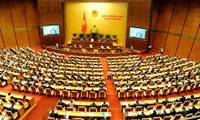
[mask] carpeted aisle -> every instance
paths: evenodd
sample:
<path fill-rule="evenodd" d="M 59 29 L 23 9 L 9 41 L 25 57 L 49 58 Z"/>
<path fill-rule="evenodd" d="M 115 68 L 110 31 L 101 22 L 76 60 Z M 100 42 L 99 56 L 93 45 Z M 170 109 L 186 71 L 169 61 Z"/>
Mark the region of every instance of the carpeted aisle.
<path fill-rule="evenodd" d="M 44 120 L 41 118 L 46 116 L 44 115 L 49 113 L 48 112 L 51 108 L 52 105 L 56 105 L 55 104 L 58 100 L 59 98 L 58 97 L 54 97 L 43 95 L 41 99 L 37 102 L 37 105 L 34 109 L 28 116 L 26 119 L 27 120 L 42 120 L 40 119 Z"/>
<path fill-rule="evenodd" d="M 123 116 L 119 99 L 118 100 L 117 96 L 113 80 L 107 80 L 108 65 L 106 60 L 107 59 L 103 57 L 101 58 L 103 70 L 106 84 L 107 92 L 107 96 L 106 100 L 109 102 L 110 106 L 109 109 L 110 107 L 109 111 L 110 110 L 112 114 L 111 120 L 124 120 L 124 116 Z"/>

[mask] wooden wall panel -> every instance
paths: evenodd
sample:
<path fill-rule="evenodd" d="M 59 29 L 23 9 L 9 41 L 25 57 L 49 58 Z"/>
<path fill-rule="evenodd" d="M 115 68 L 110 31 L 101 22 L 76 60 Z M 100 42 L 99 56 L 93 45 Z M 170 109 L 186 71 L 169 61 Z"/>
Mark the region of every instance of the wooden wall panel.
<path fill-rule="evenodd" d="M 164 48 L 164 44 L 165 42 L 163 38 L 167 37 L 166 36 L 166 34 L 156 32 L 155 35 L 154 42 L 153 51 L 159 52 L 161 47 Z"/>
<path fill-rule="evenodd" d="M 196 32 L 198 28 L 198 26 L 200 23 L 200 2 L 196 1 L 192 1 L 190 7 L 190 9 L 189 9 L 187 18 L 186 23 L 184 27 L 183 35 L 185 36 L 189 36 L 194 37 Z"/>
<path fill-rule="evenodd" d="M 183 58 L 188 58 L 190 50 L 192 46 L 192 42 L 194 42 L 190 39 L 184 38 L 181 38 L 177 51 L 176 55 Z"/>
<path fill-rule="evenodd" d="M 165 49 L 164 50 L 164 54 L 173 55 L 175 55 L 175 52 L 178 45 L 178 42 L 180 38 L 179 36 L 169 35 L 168 36 L 166 42 Z"/>
<path fill-rule="evenodd" d="M 0 17 L 1 15 L 0 20 L 0 27 L 2 31 L 2 32 L 6 29 L 13 29 L 12 21 L 10 11 L 8 4 L 9 4 L 8 1 L 3 1 L 1 0 L 0 3 Z"/>
<path fill-rule="evenodd" d="M 168 30 L 170 24 L 170 20 L 172 16 L 174 1 L 175 0 L 163 0 L 159 10 L 160 10 L 159 12 L 159 16 L 158 20 L 157 27 L 156 29 L 161 30 L 169 31 Z"/>
<path fill-rule="evenodd" d="M 154 41 L 155 33 L 154 31 L 151 31 L 150 34 L 149 38 L 150 37 L 149 45 L 153 46 Z"/>
<path fill-rule="evenodd" d="M 33 47 L 37 46 L 41 44 L 40 42 L 39 33 L 38 29 L 32 29 L 28 30 L 28 31 L 30 39 L 30 46 Z"/>
<path fill-rule="evenodd" d="M 48 1 L 50 2 L 43 1 L 39 0 L 41 1 L 38 1 L 38 8 L 39 22 L 40 28 L 39 26 L 40 33 L 41 45 L 55 45 L 56 43 L 60 44 L 64 44 L 64 30 L 63 25 L 64 27 L 63 18 L 63 13 L 62 2 L 60 1 Z M 43 36 L 42 33 L 42 25 L 46 25 L 49 24 L 56 24 L 60 25 L 60 35 L 56 36 Z M 49 40 L 50 38 L 52 42 L 50 44 Z"/>
<path fill-rule="evenodd" d="M 26 27 L 25 18 L 24 9 L 24 5 L 22 0 L 18 0 L 20 1 L 14 1 L 11 3 L 10 4 L 12 18 L 14 23 L 14 27 L 17 28 L 25 28 Z"/>
<path fill-rule="evenodd" d="M 4 48 L 4 44 L 3 37 L 0 29 L 0 49 L 3 48 Z"/>
<path fill-rule="evenodd" d="M 29 46 L 29 41 L 27 33 L 27 30 L 18 30 L 20 31 L 16 31 L 17 40 L 18 44 L 18 47 L 29 47 L 30 45 Z"/>
<path fill-rule="evenodd" d="M 189 58 L 190 59 L 199 61 L 200 59 L 200 51 L 199 53 L 200 47 L 200 41 L 198 40 L 197 39 L 194 43 L 194 45 Z"/>
<path fill-rule="evenodd" d="M 30 0 L 26 0 L 25 6 L 26 12 L 25 11 L 27 23 L 28 28 L 29 27 L 33 27 L 38 26 L 38 19 L 37 8 L 36 4 L 37 6 L 37 1 Z"/>
<path fill-rule="evenodd" d="M 134 48 L 134 49 L 139 50 L 147 50 L 147 48 L 149 41 L 149 30 L 150 22 L 151 6 L 151 0 L 137 1 L 139 0 L 134 0 L 128 3 L 128 15 L 127 30 L 129 33 L 129 26 L 132 26 L 146 28 L 147 30 L 146 34 L 146 38 L 145 40 L 141 40 L 127 37 L 129 36 L 128 35 L 127 33 L 126 47 L 129 47 L 130 44 L 132 44 Z"/>
<path fill-rule="evenodd" d="M 2 32 L 3 37 L 5 45 L 6 48 L 17 47 L 17 45 L 14 33 L 13 31 L 9 32 Z"/>
<path fill-rule="evenodd" d="M 169 31 L 169 32 L 173 33 L 180 34 L 183 28 L 184 24 L 184 20 L 186 16 L 188 7 L 189 7 L 189 0 L 176 0 L 176 4 L 174 12 L 174 16 L 173 16 L 171 24 Z"/>
<path fill-rule="evenodd" d="M 30 47 L 29 41 L 30 37 L 29 39 L 28 29 L 38 29 L 38 24 L 37 5 L 37 1 L 33 0 L 13 0 L 15 1 L 9 0 L 1 0 L 0 3 L 0 27 L 2 34 L 3 41 L 0 41 L 0 44 L 4 44 L 5 42 L 5 47 L 7 48 L 19 46 L 17 47 Z M 39 34 L 35 34 L 35 36 L 39 36 Z"/>
<path fill-rule="evenodd" d="M 155 0 L 153 1 L 161 4 L 160 9 L 158 8 L 154 8 L 155 10 L 153 11 L 159 11 L 157 12 L 153 12 L 154 16 L 158 16 L 157 27 L 154 26 L 156 26 L 155 19 L 154 20 L 152 19 L 151 27 L 152 33 L 151 35 L 155 35 L 155 37 L 151 37 L 151 41 L 155 41 L 153 43 L 153 50 L 155 51 L 159 51 L 163 44 L 163 40 L 167 39 L 166 40 L 164 46 L 165 50 L 165 54 L 173 54 L 181 57 L 185 57 L 187 58 L 189 57 L 196 60 L 199 59 L 194 51 L 196 50 L 199 45 L 197 41 L 193 41 L 195 40 L 195 34 L 196 36 L 196 40 L 199 40 L 199 33 L 197 33 L 199 24 L 200 24 L 200 1 L 198 0 L 164 0 L 163 2 Z M 174 12 L 171 11 L 173 5 L 175 5 L 174 8 Z M 170 20 L 170 16 L 172 16 L 171 23 Z M 167 24 L 168 26 L 169 24 L 168 29 L 167 28 Z M 166 34 L 164 35 L 159 35 L 161 34 Z"/>
<path fill-rule="evenodd" d="M 151 29 L 155 29 L 156 27 L 158 18 L 160 5 L 160 1 L 156 0 L 154 0 L 152 4 L 152 12 L 151 25 Z"/>

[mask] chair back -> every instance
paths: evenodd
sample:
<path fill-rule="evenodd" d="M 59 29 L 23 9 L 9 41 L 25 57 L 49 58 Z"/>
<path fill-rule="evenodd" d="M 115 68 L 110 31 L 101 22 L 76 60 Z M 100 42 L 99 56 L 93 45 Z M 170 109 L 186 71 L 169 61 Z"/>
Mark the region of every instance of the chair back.
<path fill-rule="evenodd" d="M 138 112 L 143 110 L 143 106 L 136 106 L 135 111 L 137 111 Z"/>
<path fill-rule="evenodd" d="M 90 91 L 90 98 L 92 99 L 96 99 L 97 95 L 95 91 Z"/>
<path fill-rule="evenodd" d="M 75 108 L 71 107 L 67 107 L 66 110 L 69 111 L 74 111 Z"/>
<path fill-rule="evenodd" d="M 14 99 L 11 99 L 9 100 L 11 104 L 15 104 L 16 103 Z"/>
<path fill-rule="evenodd" d="M 172 103 L 167 103 L 165 107 L 166 109 L 170 109 L 172 105 Z"/>
<path fill-rule="evenodd" d="M 90 107 L 89 110 L 89 112 L 97 112 L 97 107 Z"/>
<path fill-rule="evenodd" d="M 154 96 L 158 96 L 160 93 L 160 89 L 156 89 L 155 92 Z"/>
<path fill-rule="evenodd" d="M 86 112 L 86 107 L 84 106 L 78 106 L 78 111 Z"/>
<path fill-rule="evenodd" d="M 152 89 L 147 89 L 146 92 L 146 97 L 150 97 L 152 92 Z"/>
<path fill-rule="evenodd" d="M 178 86 L 177 91 L 177 93 L 180 93 L 182 89 L 182 86 Z"/>
<path fill-rule="evenodd" d="M 174 92 L 175 88 L 176 87 L 172 86 L 171 87 L 169 90 L 169 94 L 173 94 Z"/>
<path fill-rule="evenodd" d="M 20 84 L 16 84 L 17 89 L 18 91 L 22 91 L 21 86 Z"/>
<path fill-rule="evenodd" d="M 127 97 L 131 98 L 134 97 L 134 92 L 135 94 L 134 90 L 129 90 L 128 93 Z"/>
<path fill-rule="evenodd" d="M 55 96 L 61 96 L 60 90 L 59 89 L 55 89 Z"/>
<path fill-rule="evenodd" d="M 66 98 L 70 97 L 70 92 L 67 90 L 63 90 L 62 93 L 63 93 L 63 97 L 68 97 Z"/>
<path fill-rule="evenodd" d="M 88 97 L 88 93 L 87 90 L 82 90 L 81 93 L 81 97 L 83 98 L 87 98 Z"/>
<path fill-rule="evenodd" d="M 106 92 L 104 91 L 99 91 L 99 98 L 106 98 Z"/>
<path fill-rule="evenodd" d="M 174 120 L 180 120 L 181 116 L 181 114 L 176 114 L 174 118 Z"/>
<path fill-rule="evenodd" d="M 199 100 L 200 99 L 195 99 L 193 103 L 193 105 L 194 105 L 198 104 Z"/>
<path fill-rule="evenodd" d="M 76 91 L 71 91 L 71 97 L 74 98 L 78 98 L 78 92 Z"/>
<path fill-rule="evenodd" d="M 139 90 L 137 93 L 137 97 L 143 97 L 143 90 Z"/>
<path fill-rule="evenodd" d="M 158 104 L 156 108 L 156 110 L 158 110 L 162 109 L 163 104 Z"/>
<path fill-rule="evenodd" d="M 15 84 L 12 82 L 10 84 L 13 90 L 14 89 L 15 91 L 16 87 Z"/>
<path fill-rule="evenodd" d="M 32 93 L 36 93 L 36 87 L 35 86 L 31 86 L 31 89 Z"/>
<path fill-rule="evenodd" d="M 56 105 L 56 109 L 59 110 L 63 110 L 63 109 L 62 105 Z"/>
<path fill-rule="evenodd" d="M 1 97 L 2 102 L 7 103 L 7 101 L 5 97 Z"/>
<path fill-rule="evenodd" d="M 24 84 L 24 92 L 29 92 L 29 88 L 27 84 Z"/>
<path fill-rule="evenodd" d="M 6 110 L 7 117 L 8 116 L 12 118 L 13 116 L 11 111 Z"/>
<path fill-rule="evenodd" d="M 47 120 L 57 120 L 53 117 L 48 117 Z"/>
<path fill-rule="evenodd" d="M 50 88 L 46 88 L 45 91 L 46 89 L 46 95 L 51 96 L 52 94 L 52 92 Z"/>
<path fill-rule="evenodd" d="M 171 116 L 164 116 L 164 119 L 162 120 L 171 120 Z"/>
<path fill-rule="evenodd" d="M 189 105 L 190 101 L 185 101 L 183 105 L 185 107 Z"/>
<path fill-rule="evenodd" d="M 39 91 L 39 94 L 44 94 L 44 90 L 43 87 L 38 87 Z"/>
<path fill-rule="evenodd" d="M 100 112 L 108 112 L 108 108 L 106 107 L 101 107 L 100 110 Z"/>
<path fill-rule="evenodd" d="M 148 112 L 149 110 L 153 110 L 154 106 L 155 105 L 150 105 L 152 106 L 148 106 L 147 108 Z"/>
<path fill-rule="evenodd" d="M 182 102 L 176 102 L 175 107 L 177 108 L 181 106 Z"/>
<path fill-rule="evenodd" d="M 22 100 L 18 100 L 18 103 L 22 106 L 24 106 L 24 104 Z"/>
<path fill-rule="evenodd" d="M 161 117 L 154 117 L 153 120 L 161 120 Z"/>
<path fill-rule="evenodd" d="M 132 112 L 133 110 L 133 108 L 131 107 L 126 107 L 125 110 L 125 112 Z"/>
<path fill-rule="evenodd" d="M 168 93 L 169 88 L 168 90 L 168 88 L 164 88 L 163 91 L 162 95 L 167 95 Z"/>

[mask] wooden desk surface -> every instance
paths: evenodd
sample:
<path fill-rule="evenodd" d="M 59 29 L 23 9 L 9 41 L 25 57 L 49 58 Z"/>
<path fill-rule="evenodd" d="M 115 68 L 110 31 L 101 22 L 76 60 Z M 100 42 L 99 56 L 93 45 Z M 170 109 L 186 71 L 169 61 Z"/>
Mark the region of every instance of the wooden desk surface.
<path fill-rule="evenodd" d="M 57 85 L 53 85 L 51 86 L 55 89 L 63 89 L 72 90 L 76 90 L 80 91 L 83 90 L 83 87 L 75 87 L 71 86 L 69 87 Z M 92 90 L 93 89 L 95 91 L 99 91 L 100 89 L 96 87 L 95 88 L 87 87 L 84 89 L 88 90 Z M 106 88 L 105 89 L 106 91 Z"/>
<path fill-rule="evenodd" d="M 62 116 L 66 116 L 68 113 L 69 116 L 76 117 L 111 117 L 111 115 L 112 117 L 111 112 L 86 112 L 72 111 L 57 110 L 53 110 L 58 113 L 58 115 Z"/>
<path fill-rule="evenodd" d="M 93 102 L 87 101 L 74 101 L 74 105 L 85 106 L 90 106 Z M 102 106 L 103 102 L 94 102 L 97 106 Z M 72 102 L 70 101 L 63 100 L 63 102 L 64 102 L 68 105 Z M 107 102 L 106 103 L 109 107 L 109 102 Z"/>

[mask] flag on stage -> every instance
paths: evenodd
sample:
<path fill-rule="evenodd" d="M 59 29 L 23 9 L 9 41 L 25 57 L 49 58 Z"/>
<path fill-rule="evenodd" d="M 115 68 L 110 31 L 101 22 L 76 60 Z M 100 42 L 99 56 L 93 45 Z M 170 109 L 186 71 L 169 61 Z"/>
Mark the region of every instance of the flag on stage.
<path fill-rule="evenodd" d="M 85 12 L 84 11 L 83 15 L 82 28 L 82 32 L 85 33 L 87 28 L 87 25 L 85 16 Z"/>

